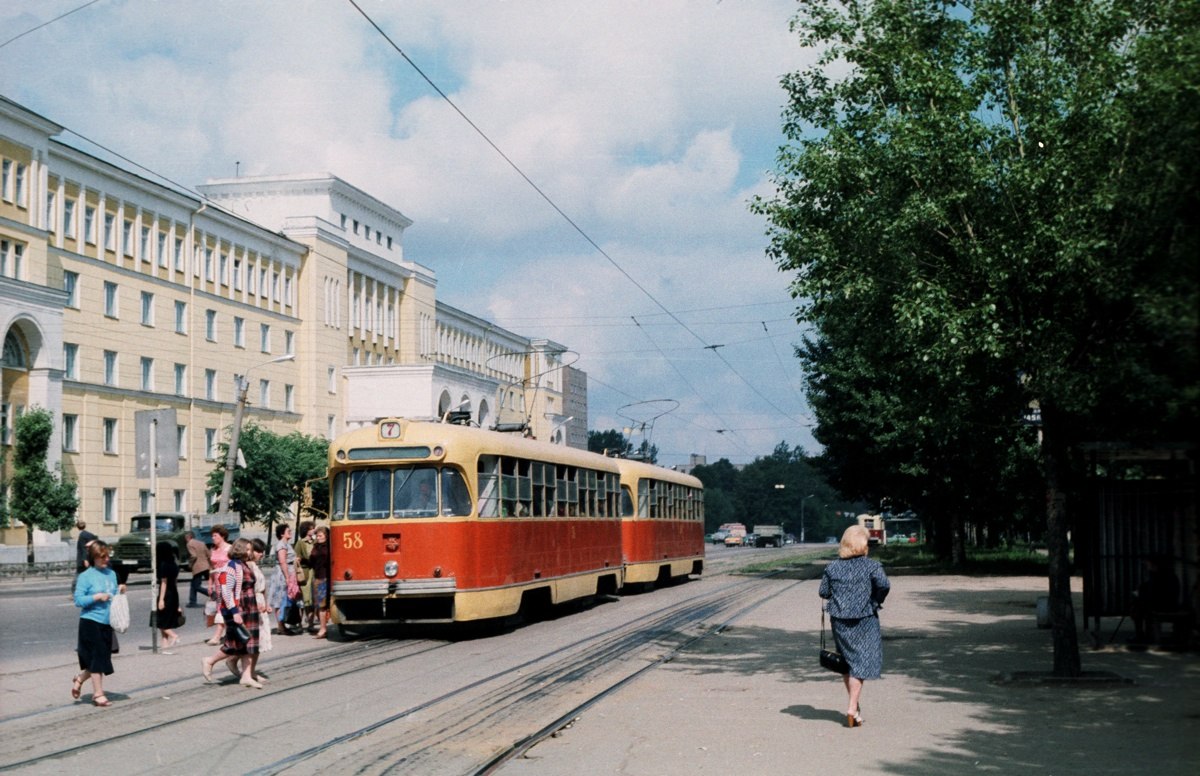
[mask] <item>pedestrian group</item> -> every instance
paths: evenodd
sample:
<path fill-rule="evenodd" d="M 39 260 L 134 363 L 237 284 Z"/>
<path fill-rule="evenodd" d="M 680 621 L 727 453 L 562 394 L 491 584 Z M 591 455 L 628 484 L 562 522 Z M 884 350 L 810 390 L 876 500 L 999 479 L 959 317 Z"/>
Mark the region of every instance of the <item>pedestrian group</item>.
<path fill-rule="evenodd" d="M 190 531 L 185 534 L 188 568 L 192 574 L 186 608 L 204 608 L 206 625 L 217 630 L 205 643 L 219 649 L 202 660 L 201 672 L 205 682 L 214 682 L 213 670 L 222 661 L 243 687 L 262 690 L 266 678 L 258 669 L 259 655 L 272 649 L 272 636 L 311 632 L 314 638 L 326 638 L 329 611 L 330 554 L 327 528 L 305 520 L 299 524 L 300 537 L 293 547 L 291 525 L 276 525 L 272 550 L 277 564 L 269 579 L 259 566 L 268 549 L 263 540 L 240 538 L 230 544 L 225 526 L 213 526 L 211 550 Z M 113 674 L 112 655 L 119 650 L 118 636 L 109 618 L 114 597 L 125 592 L 125 579 L 109 566 L 111 547 L 85 529 L 86 524 L 79 520 L 76 569 L 72 592 L 75 605 L 81 610 L 77 642 L 80 672 L 72 680 L 71 697 L 80 700 L 85 683 L 92 683 L 91 703 L 98 708 L 112 706 L 104 691 L 104 677 Z M 151 625 L 159 630 L 164 649 L 177 645 L 180 639 L 176 629 L 186 621 L 177 586 L 179 568 L 172 543 L 160 541 L 156 547 L 156 607 Z M 202 591 L 207 600 L 200 603 Z"/>

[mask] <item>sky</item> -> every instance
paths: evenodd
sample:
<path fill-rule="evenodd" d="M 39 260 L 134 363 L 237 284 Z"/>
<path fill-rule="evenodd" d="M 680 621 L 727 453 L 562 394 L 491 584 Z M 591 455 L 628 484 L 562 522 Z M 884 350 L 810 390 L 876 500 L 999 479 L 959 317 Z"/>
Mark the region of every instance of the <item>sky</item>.
<path fill-rule="evenodd" d="M 781 144 L 782 76 L 816 59 L 788 30 L 795 0 L 592 0 L 588 2 L 332 0 L 8 0 L 0 4 L 0 93 L 74 132 L 60 139 L 89 151 L 93 141 L 188 189 L 214 178 L 328 171 L 387 203 L 415 221 L 404 235 L 404 258 L 435 270 L 439 299 L 526 337 L 554 339 L 589 377 L 589 429 L 633 429 L 632 442 L 651 441 L 664 465 L 687 463 L 692 453 L 742 464 L 769 454 L 781 441 L 817 453 L 794 347 L 801 339 L 786 275 L 767 256 L 767 223 L 747 206 L 754 196 L 773 196 L 770 174 Z"/>

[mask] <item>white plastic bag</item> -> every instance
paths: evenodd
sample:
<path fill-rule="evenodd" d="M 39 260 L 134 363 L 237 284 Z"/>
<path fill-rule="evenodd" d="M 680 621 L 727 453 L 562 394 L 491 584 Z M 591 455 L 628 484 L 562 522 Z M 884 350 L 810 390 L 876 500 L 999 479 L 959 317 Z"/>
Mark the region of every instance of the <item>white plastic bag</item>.
<path fill-rule="evenodd" d="M 111 628 L 118 633 L 125 633 L 130 625 L 130 610 L 127 596 L 123 593 L 118 593 L 112 598 L 109 615 Z"/>

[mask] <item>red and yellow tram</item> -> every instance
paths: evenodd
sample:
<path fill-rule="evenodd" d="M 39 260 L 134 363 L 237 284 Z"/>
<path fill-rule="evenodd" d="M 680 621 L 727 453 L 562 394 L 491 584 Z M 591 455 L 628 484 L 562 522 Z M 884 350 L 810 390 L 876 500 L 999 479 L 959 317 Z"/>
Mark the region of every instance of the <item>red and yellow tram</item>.
<path fill-rule="evenodd" d="M 703 485 L 697 478 L 644 462 L 618 459 L 622 490 L 622 554 L 625 571 L 624 584 L 663 583 L 675 578 L 702 574 L 704 553 Z"/>
<path fill-rule="evenodd" d="M 629 535 L 639 567 L 654 560 L 655 579 L 663 563 L 671 563 L 668 574 L 699 573 L 697 553 L 674 538 L 674 520 L 658 519 L 657 500 L 646 500 L 647 520 L 622 519 L 622 469 L 631 463 L 575 449 L 467 426 L 393 418 L 349 432 L 331 443 L 329 462 L 332 559 L 332 618 L 335 623 L 455 622 L 513 615 L 524 605 L 542 606 L 617 591 L 627 582 L 623 535 Z M 679 475 L 657 467 L 647 467 L 662 473 L 646 493 L 662 493 L 673 506 L 670 484 L 695 489 L 699 481 L 675 482 Z M 699 494 L 691 493 L 690 519 L 702 533 Z M 659 535 L 671 546 L 665 551 L 653 545 Z"/>

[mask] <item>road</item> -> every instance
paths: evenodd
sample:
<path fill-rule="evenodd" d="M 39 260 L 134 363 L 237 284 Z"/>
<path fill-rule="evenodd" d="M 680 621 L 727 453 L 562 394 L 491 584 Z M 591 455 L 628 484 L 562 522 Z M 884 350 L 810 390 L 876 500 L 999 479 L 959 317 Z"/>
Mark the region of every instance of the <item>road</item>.
<path fill-rule="evenodd" d="M 0 743 L 0 768 L 32 773 L 99 771 L 142 773 L 335 771 L 452 774 L 479 772 L 519 741 L 567 722 L 608 690 L 634 681 L 648 669 L 797 582 L 764 585 L 760 579 L 727 573 L 756 560 L 801 552 L 800 548 L 753 550 L 713 548 L 703 579 L 642 594 L 602 599 L 589 606 L 557 612 L 553 618 L 516 627 L 465 634 L 438 629 L 368 634 L 343 642 L 277 637 L 278 648 L 262 657 L 269 683 L 264 691 L 241 688 L 226 674 L 216 686 L 201 682 L 199 660 L 212 649 L 199 643 L 204 634 L 189 622 L 184 644 L 168 655 L 149 652 L 149 629 L 124 635 L 115 673 L 105 684 L 115 707 L 102 711 L 68 701 L 76 616 L 63 589 L 45 585 L 5 590 L 0 616 L 6 616 L 6 629 L 40 634 L 4 642 L 0 662 L 5 735 Z M 133 584 L 134 620 L 148 610 L 149 587 Z"/>

